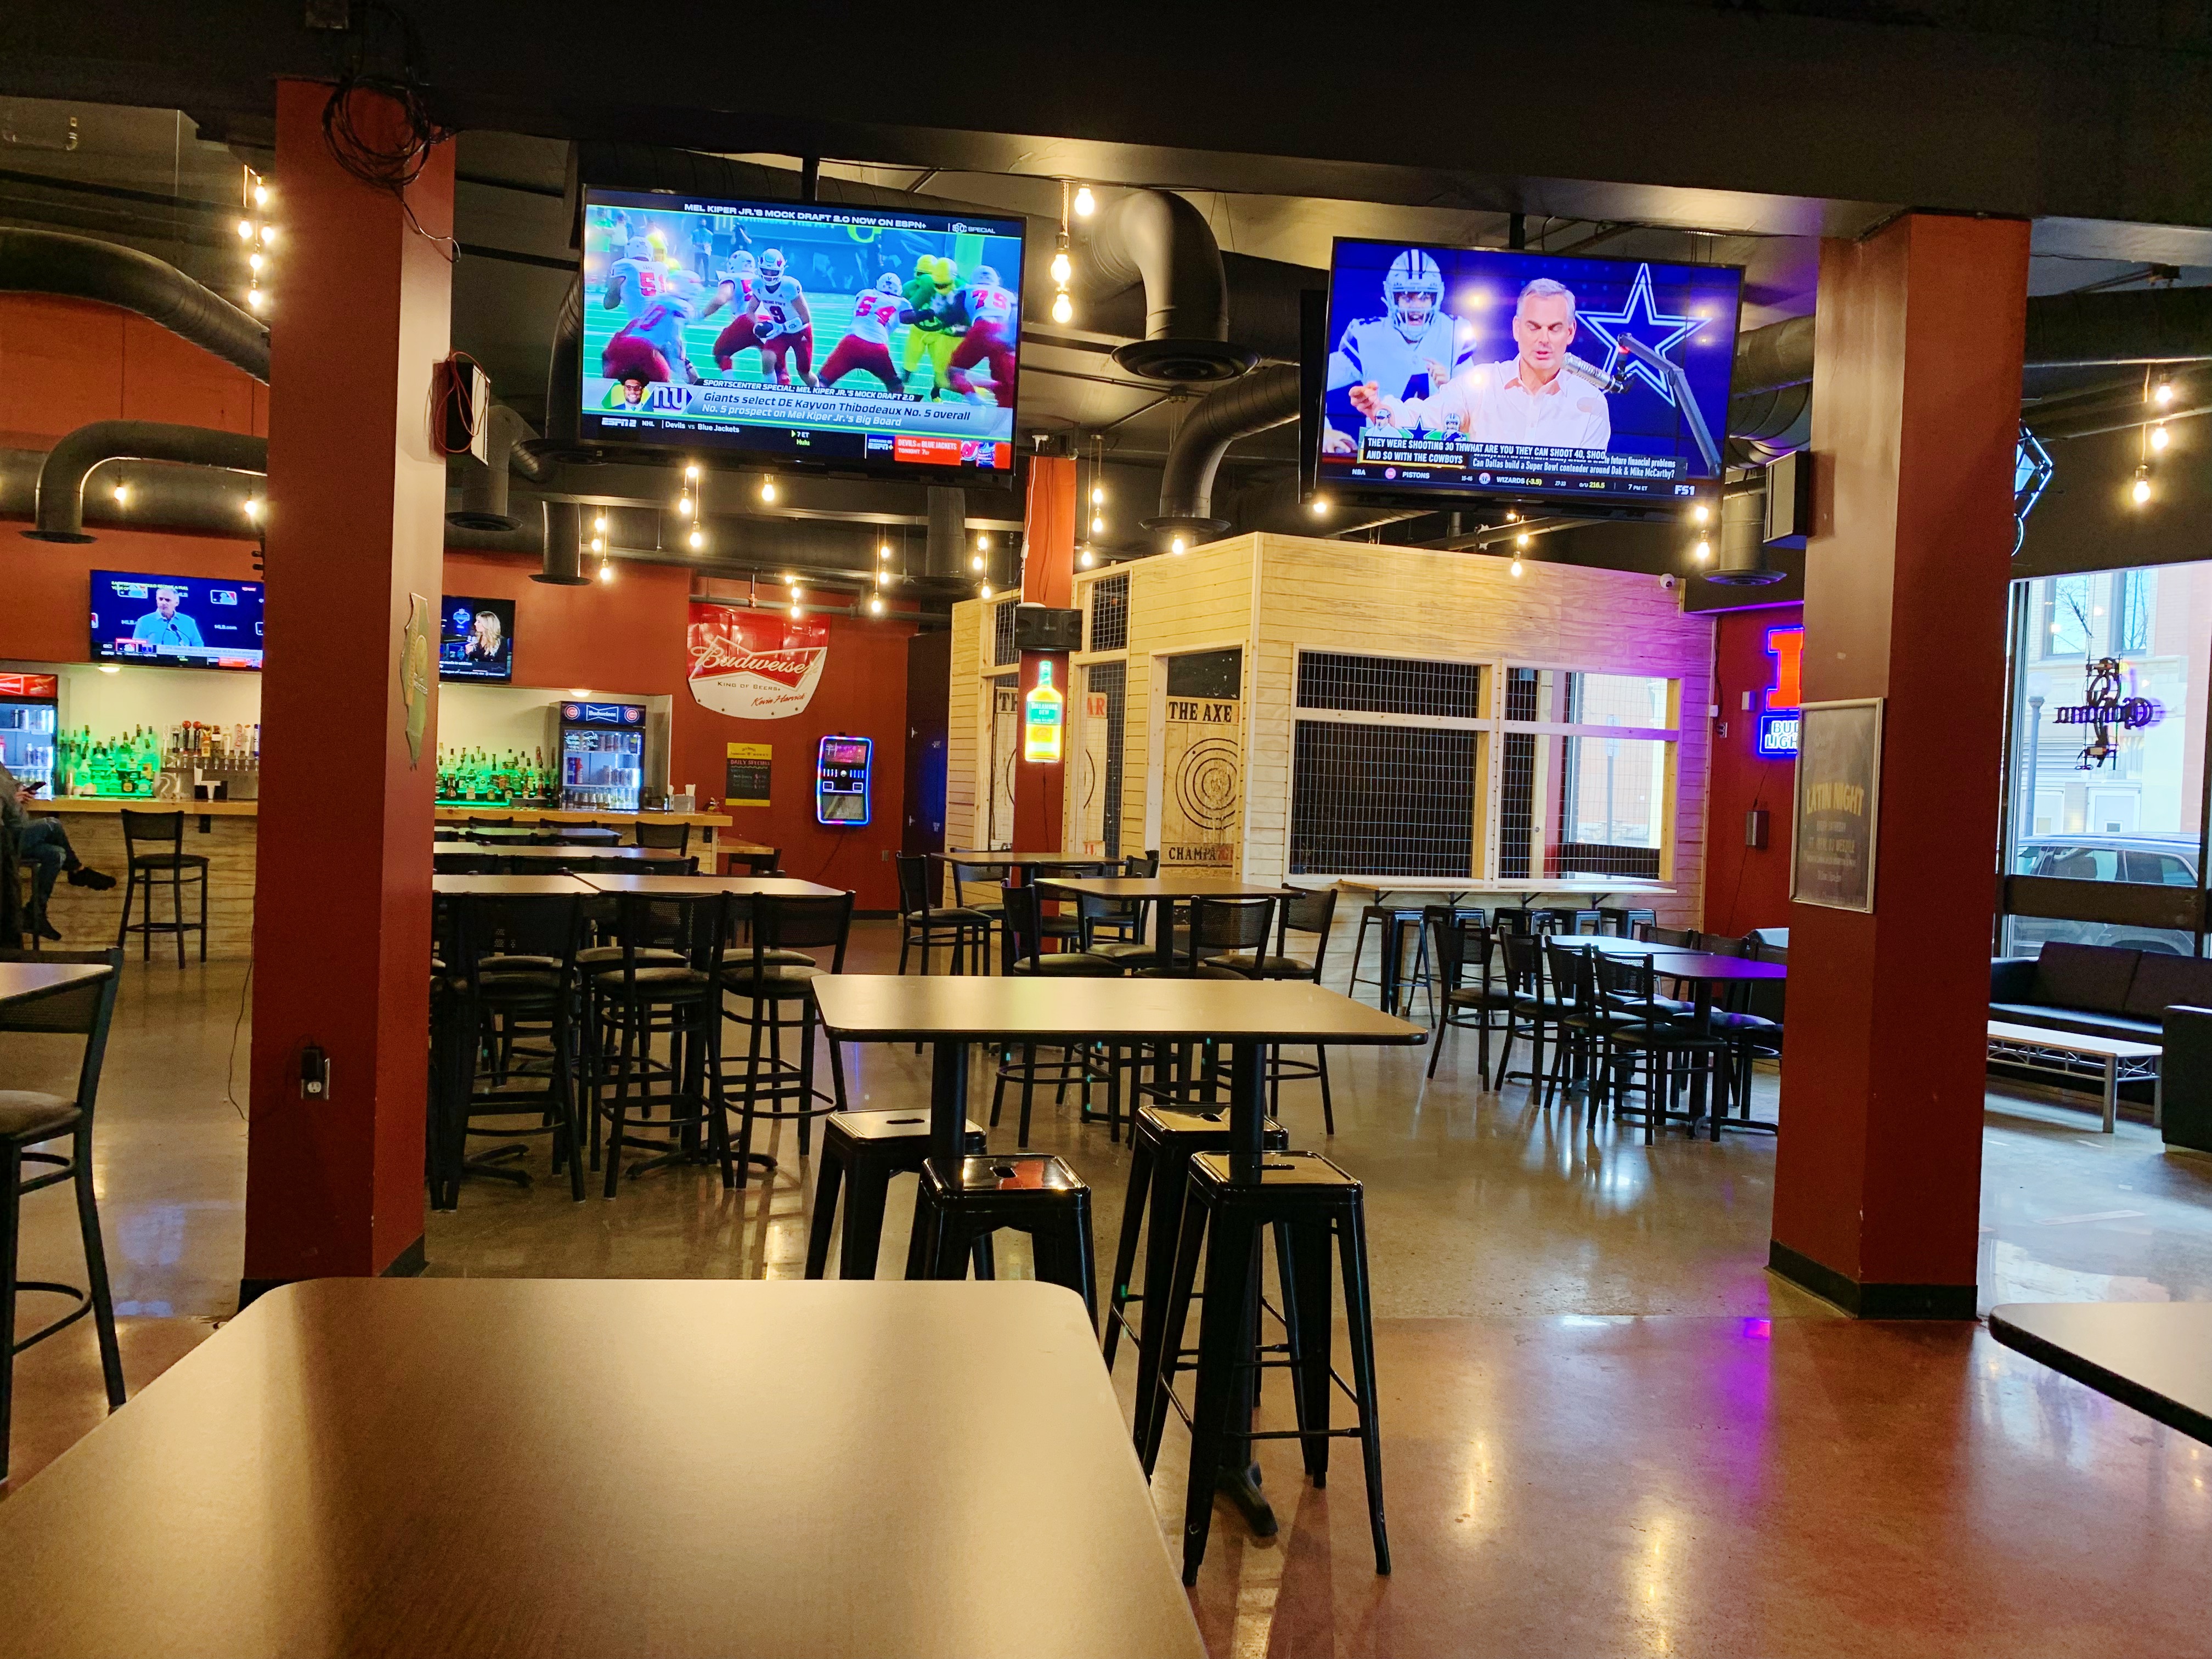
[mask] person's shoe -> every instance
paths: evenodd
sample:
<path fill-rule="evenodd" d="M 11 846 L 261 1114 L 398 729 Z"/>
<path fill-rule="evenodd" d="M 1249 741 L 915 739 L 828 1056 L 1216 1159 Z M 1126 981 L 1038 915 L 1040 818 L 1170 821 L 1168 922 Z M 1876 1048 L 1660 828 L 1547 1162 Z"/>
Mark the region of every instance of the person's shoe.
<path fill-rule="evenodd" d="M 80 864 L 67 872 L 67 880 L 73 885 L 99 890 L 111 890 L 117 883 L 113 877 Z"/>
<path fill-rule="evenodd" d="M 35 931 L 38 937 L 50 941 L 59 942 L 64 939 L 62 933 L 53 927 L 50 921 L 42 917 L 36 925 Z"/>

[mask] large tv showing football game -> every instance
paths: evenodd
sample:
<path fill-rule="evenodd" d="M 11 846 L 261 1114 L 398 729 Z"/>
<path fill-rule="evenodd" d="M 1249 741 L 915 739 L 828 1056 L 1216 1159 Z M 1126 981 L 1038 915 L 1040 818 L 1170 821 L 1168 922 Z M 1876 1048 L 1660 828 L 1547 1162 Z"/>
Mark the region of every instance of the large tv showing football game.
<path fill-rule="evenodd" d="M 580 434 L 589 441 L 737 452 L 773 460 L 942 477 L 1011 474 L 1015 430 L 1024 227 L 1020 220 L 839 204 L 690 198 L 665 193 L 586 190 L 584 200 Z"/>
<path fill-rule="evenodd" d="M 90 574 L 91 655 L 100 662 L 258 671 L 263 664 L 264 589 L 262 583 L 95 570 Z"/>
<path fill-rule="evenodd" d="M 1655 508 L 1711 492 L 1720 478 L 1741 301 L 1741 268 L 1456 248 L 1342 238 L 1334 243 L 1325 339 L 1326 362 L 1311 465 L 1314 484 L 1357 498 L 1426 495 L 1585 500 Z"/>

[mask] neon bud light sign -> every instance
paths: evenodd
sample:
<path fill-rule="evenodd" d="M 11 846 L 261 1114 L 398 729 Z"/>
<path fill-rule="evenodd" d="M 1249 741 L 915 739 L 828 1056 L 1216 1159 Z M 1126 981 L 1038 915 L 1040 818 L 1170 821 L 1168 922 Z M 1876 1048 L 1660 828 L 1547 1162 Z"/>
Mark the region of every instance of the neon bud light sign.
<path fill-rule="evenodd" d="M 1763 706 L 1756 722 L 1756 752 L 1763 758 L 1795 757 L 1799 748 L 1802 657 L 1804 629 L 1801 627 L 1773 628 L 1766 631 L 1765 649 L 1776 661 L 1773 684 L 1763 693 Z"/>

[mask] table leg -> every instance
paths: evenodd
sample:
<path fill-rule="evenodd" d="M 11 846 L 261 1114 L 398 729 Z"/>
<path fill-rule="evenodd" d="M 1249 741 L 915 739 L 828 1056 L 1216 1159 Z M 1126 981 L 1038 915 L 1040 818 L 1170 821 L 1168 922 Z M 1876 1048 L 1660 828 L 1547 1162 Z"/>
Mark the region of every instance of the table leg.
<path fill-rule="evenodd" d="M 933 1042 L 932 1060 L 930 1161 L 941 1171 L 957 1171 L 963 1157 L 966 1121 L 969 1063 L 968 1038 L 945 1036 Z M 910 1243 L 908 1278 L 934 1278 L 937 1267 L 925 1242 L 917 1237 Z M 918 1235 L 923 1224 L 923 1210 L 918 1203 L 914 1224 Z"/>
<path fill-rule="evenodd" d="M 2115 1133 L 2117 1112 L 2118 1060 L 2117 1055 L 2108 1055 L 2105 1060 L 2105 1069 L 2102 1133 Z"/>
<path fill-rule="evenodd" d="M 1261 1043 L 1240 1042 L 1230 1045 L 1231 1098 L 1230 1121 L 1231 1156 L 1258 1158 L 1263 1147 L 1266 1047 Z M 1272 1537 L 1278 1532 L 1278 1520 L 1261 1486 L 1260 1469 L 1251 1459 L 1249 1441 L 1237 1441 L 1239 1462 L 1219 1468 L 1216 1477 L 1217 1490 L 1232 1501 L 1256 1537 Z M 1236 1352 L 1249 1355 L 1256 1341 L 1260 1251 L 1252 1251 L 1249 1286 L 1243 1297 L 1242 1328 Z M 1231 1430 L 1249 1431 L 1254 1407 L 1252 1384 L 1256 1373 L 1241 1372 L 1227 1419 Z"/>
<path fill-rule="evenodd" d="M 1394 1014 L 1397 1012 L 1402 933 L 1395 915 L 1386 912 L 1382 930 L 1383 948 L 1379 972 L 1378 1007 L 1383 1012 Z"/>

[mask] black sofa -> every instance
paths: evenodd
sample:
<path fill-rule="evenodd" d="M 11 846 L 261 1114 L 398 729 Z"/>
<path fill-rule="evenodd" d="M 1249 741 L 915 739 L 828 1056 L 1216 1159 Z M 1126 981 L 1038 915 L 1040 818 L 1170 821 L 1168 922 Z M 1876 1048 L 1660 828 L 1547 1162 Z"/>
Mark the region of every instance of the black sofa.
<path fill-rule="evenodd" d="M 2165 1011 L 2172 1006 L 2212 1006 L 2212 961 L 2123 948 L 2055 942 L 2045 943 L 2038 957 L 2000 958 L 1991 961 L 1990 1018 L 2060 1031 L 2156 1043 L 2161 1041 Z"/>

